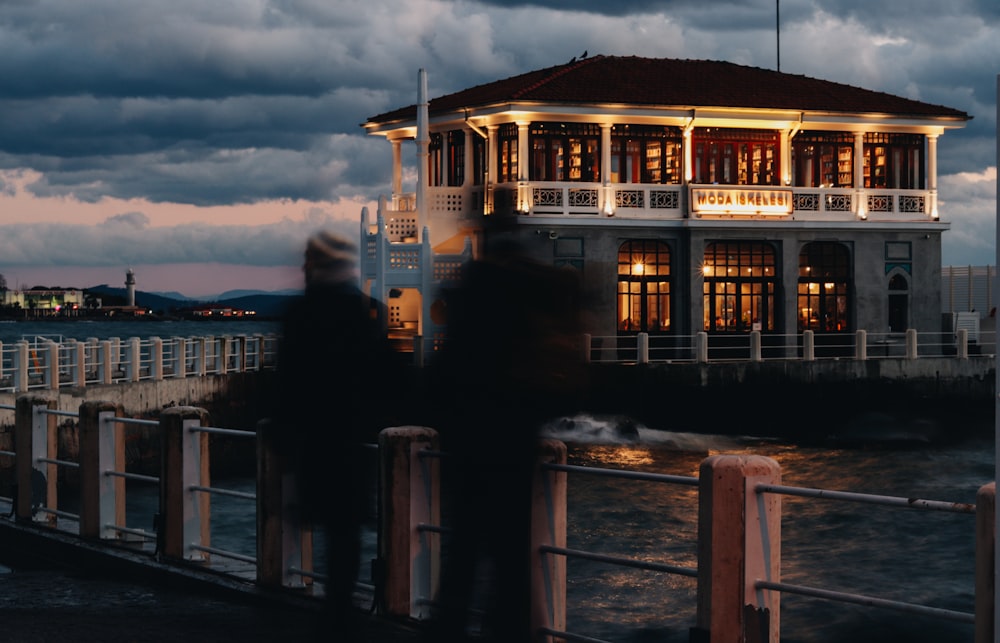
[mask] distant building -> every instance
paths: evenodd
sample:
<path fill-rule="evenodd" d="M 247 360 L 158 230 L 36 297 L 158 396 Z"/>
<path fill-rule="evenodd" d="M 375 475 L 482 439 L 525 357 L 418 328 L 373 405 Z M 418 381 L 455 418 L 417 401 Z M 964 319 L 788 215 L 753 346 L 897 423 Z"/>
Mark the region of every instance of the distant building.
<path fill-rule="evenodd" d="M 25 290 L 1 290 L 3 308 L 23 310 L 26 316 L 74 316 L 79 315 L 84 306 L 84 294 L 82 290 L 74 289 L 57 289 L 34 288 Z"/>
<path fill-rule="evenodd" d="M 136 290 L 136 283 L 133 270 L 129 268 L 126 273 L 126 281 L 125 279 L 127 306 L 132 307 L 136 305 L 136 300 L 135 296 Z"/>
<path fill-rule="evenodd" d="M 226 319 L 252 317 L 256 315 L 255 311 L 236 308 L 222 304 L 216 303 L 212 303 L 182 308 L 176 310 L 177 314 L 187 318 L 207 320 L 212 319 Z"/>
<path fill-rule="evenodd" d="M 492 82 L 429 100 L 422 70 L 417 104 L 369 118 L 363 126 L 370 135 L 383 136 L 392 145 L 392 195 L 381 199 L 375 221 L 362 212 L 362 285 L 389 306 L 390 331 L 415 333 L 430 342 L 444 329 L 438 290 L 454 278 L 460 264 L 499 240 L 513 240 L 539 261 L 581 272 L 589 334 L 633 341 L 639 332 L 668 338 L 706 332 L 720 339 L 760 330 L 766 345 L 794 348 L 796 334 L 808 329 L 821 333 L 940 331 L 942 322 L 941 235 L 951 227 L 938 205 L 938 140 L 946 131 L 964 127 L 970 116 L 959 110 L 813 78 L 721 62 L 596 56 Z M 403 193 L 401 144 L 417 141 L 417 192 Z"/>

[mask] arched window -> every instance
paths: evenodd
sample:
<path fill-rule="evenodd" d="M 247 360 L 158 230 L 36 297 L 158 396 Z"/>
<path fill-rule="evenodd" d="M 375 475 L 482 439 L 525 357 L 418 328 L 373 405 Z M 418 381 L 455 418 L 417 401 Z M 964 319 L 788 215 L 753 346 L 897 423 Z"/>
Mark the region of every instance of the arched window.
<path fill-rule="evenodd" d="M 633 240 L 621 244 L 618 255 L 618 331 L 626 333 L 660 333 L 670 331 L 670 249 L 666 243 L 654 240 Z"/>
<path fill-rule="evenodd" d="M 718 242 L 707 245 L 703 265 L 704 287 L 704 327 L 705 331 L 728 332 L 748 332 L 752 330 L 775 331 L 776 252 L 771 244 L 751 242 Z"/>
<path fill-rule="evenodd" d="M 888 320 L 890 332 L 906 332 L 908 324 L 908 281 L 904 275 L 896 274 L 890 278 L 888 285 Z"/>
<path fill-rule="evenodd" d="M 850 331 L 851 279 L 852 270 L 849 251 L 843 244 L 836 242 L 813 242 L 805 244 L 799 256 L 799 269 L 797 311 L 798 331 L 809 330 L 825 333 Z"/>

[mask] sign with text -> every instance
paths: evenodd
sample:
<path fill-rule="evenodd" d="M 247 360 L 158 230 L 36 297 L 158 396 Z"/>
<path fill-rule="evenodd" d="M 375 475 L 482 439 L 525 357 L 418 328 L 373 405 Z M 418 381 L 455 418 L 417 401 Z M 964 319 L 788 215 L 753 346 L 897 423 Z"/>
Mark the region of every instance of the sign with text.
<path fill-rule="evenodd" d="M 793 212 L 793 193 L 791 189 L 747 186 L 713 186 L 711 187 L 691 187 L 691 212 L 697 216 L 718 216 L 722 215 L 739 216 L 765 215 L 770 216 L 787 216 Z"/>

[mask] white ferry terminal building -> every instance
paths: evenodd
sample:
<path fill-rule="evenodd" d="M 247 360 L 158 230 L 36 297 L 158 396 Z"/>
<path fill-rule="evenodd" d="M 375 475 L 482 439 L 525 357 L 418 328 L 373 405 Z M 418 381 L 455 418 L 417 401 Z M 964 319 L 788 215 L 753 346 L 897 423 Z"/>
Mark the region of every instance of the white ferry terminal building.
<path fill-rule="evenodd" d="M 964 127 L 970 116 L 959 110 L 813 78 L 715 61 L 595 56 L 497 81 L 428 100 L 425 73 L 420 72 L 417 104 L 369 118 L 362 127 L 392 144 L 393 195 L 382 198 L 375 218 L 362 214 L 362 280 L 365 288 L 388 305 L 390 333 L 421 337 L 426 351 L 443 330 L 440 293 L 462 263 L 499 238 L 512 239 L 539 262 L 579 270 L 587 304 L 586 332 L 626 346 L 639 332 L 649 333 L 651 344 L 706 331 L 713 346 L 759 329 L 764 345 L 791 351 L 803 329 L 829 338 L 863 329 L 871 333 L 941 331 L 941 235 L 950 228 L 938 198 L 937 141 L 947 130 Z M 403 141 L 417 141 L 416 192 L 402 193 Z"/>

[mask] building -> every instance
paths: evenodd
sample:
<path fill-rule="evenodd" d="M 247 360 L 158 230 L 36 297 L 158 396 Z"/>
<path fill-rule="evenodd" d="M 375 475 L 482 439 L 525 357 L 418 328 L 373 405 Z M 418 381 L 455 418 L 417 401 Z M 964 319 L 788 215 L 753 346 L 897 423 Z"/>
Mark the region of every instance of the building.
<path fill-rule="evenodd" d="M 370 135 L 384 136 L 393 148 L 392 196 L 381 198 L 375 221 L 362 212 L 362 284 L 388 305 L 390 330 L 432 342 L 441 329 L 440 291 L 463 262 L 497 239 L 513 239 L 538 260 L 580 271 L 588 305 L 588 332 L 623 346 L 641 332 L 668 340 L 706 331 L 715 345 L 759 329 L 765 346 L 791 352 L 802 330 L 834 336 L 862 329 L 875 333 L 942 330 L 941 236 L 950 226 L 938 203 L 937 139 L 948 130 L 963 127 L 970 117 L 959 110 L 822 80 L 724 62 L 596 56 L 478 86 L 428 101 L 424 71 L 420 71 L 417 104 L 369 118 L 363 126 Z M 402 144 L 416 141 L 416 193 L 402 193 Z"/>
<path fill-rule="evenodd" d="M 84 308 L 85 300 L 83 291 L 78 289 L 55 289 L 36 287 L 23 290 L 11 290 L 3 289 L 0 293 L 6 316 L 29 317 L 79 316 Z"/>

